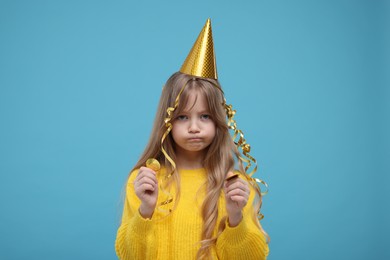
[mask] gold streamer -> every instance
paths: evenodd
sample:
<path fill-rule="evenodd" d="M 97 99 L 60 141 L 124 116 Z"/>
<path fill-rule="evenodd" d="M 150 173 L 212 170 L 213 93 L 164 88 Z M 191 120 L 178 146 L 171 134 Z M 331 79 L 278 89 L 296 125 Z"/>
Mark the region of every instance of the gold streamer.
<path fill-rule="evenodd" d="M 232 105 L 227 105 L 225 99 L 223 104 L 225 108 L 228 119 L 228 125 L 229 129 L 233 130 L 234 134 L 233 135 L 233 140 L 236 145 L 238 149 L 241 148 L 243 154 L 246 158 L 239 156 L 239 158 L 242 162 L 246 164 L 245 167 L 245 172 L 249 175 L 250 180 L 258 184 L 259 189 L 262 196 L 268 194 L 268 187 L 267 183 L 260 179 L 252 177 L 258 168 L 257 162 L 255 158 L 254 158 L 249 154 L 251 149 L 250 145 L 245 140 L 243 132 L 237 128 L 237 124 L 234 118 L 236 111 L 237 110 L 233 110 Z M 265 192 L 261 192 L 259 184 L 263 184 L 267 188 Z M 247 172 L 252 166 L 253 162 L 254 166 L 251 172 L 247 173 Z M 263 214 L 257 213 L 263 217 Z"/>
<path fill-rule="evenodd" d="M 173 127 L 171 122 L 173 114 L 173 113 L 178 106 L 179 104 L 179 99 L 184 89 L 187 85 L 193 79 L 191 78 L 184 84 L 176 98 L 173 107 L 168 107 L 167 110 L 167 114 L 168 116 L 164 119 L 165 127 L 166 125 L 166 130 L 161 139 L 161 151 L 172 166 L 172 171 L 168 174 L 166 175 L 164 180 L 162 178 L 160 181 L 160 189 L 167 195 L 167 199 L 160 203 L 159 206 L 167 205 L 173 201 L 173 197 L 169 192 L 164 189 L 163 182 L 165 180 L 168 180 L 173 174 L 176 169 L 176 164 L 166 151 L 163 146 L 163 144 L 166 138 L 169 134 Z M 171 211 L 171 209 L 168 210 Z"/>
<path fill-rule="evenodd" d="M 239 158 L 242 162 L 246 164 L 245 169 L 244 169 L 248 176 L 250 181 L 257 183 L 256 188 L 262 196 L 268 194 L 268 184 L 264 181 L 260 179 L 252 177 L 256 171 L 257 171 L 258 167 L 256 159 L 252 157 L 249 153 L 251 148 L 249 144 L 245 140 L 243 132 L 237 128 L 237 124 L 234 117 L 237 111 L 233 109 L 231 104 L 229 105 L 226 104 L 226 99 L 224 99 L 222 105 L 224 106 L 228 120 L 227 124 L 229 129 L 233 130 L 234 133 L 232 138 L 234 142 L 237 147 L 237 149 L 241 148 L 243 154 L 246 158 L 239 156 Z M 207 81 L 210 83 L 222 92 L 222 95 L 224 95 L 223 91 L 220 86 L 211 81 Z M 266 188 L 266 192 L 261 192 L 260 184 L 263 184 Z M 255 166 L 250 173 L 247 173 L 248 169 L 250 169 L 252 165 L 252 161 Z M 238 141 L 235 140 L 239 137 Z M 263 215 L 259 213 L 257 214 Z"/>
<path fill-rule="evenodd" d="M 246 164 L 245 169 L 246 176 L 252 184 L 252 185 L 262 197 L 268 193 L 268 186 L 266 182 L 258 178 L 252 177 L 256 171 L 257 171 L 258 167 L 256 159 L 249 154 L 251 149 L 250 145 L 245 140 L 243 132 L 237 128 L 237 124 L 234 118 L 236 111 L 237 110 L 233 110 L 232 105 L 226 105 L 226 99 L 224 99 L 223 105 L 224 105 L 228 119 L 227 127 L 234 132 L 233 136 L 233 140 L 238 150 L 241 148 L 243 154 L 246 158 L 239 156 L 239 160 Z M 262 202 L 260 196 L 260 207 L 257 213 L 257 217 L 260 222 L 264 217 L 264 216 L 260 211 L 261 206 Z M 260 184 L 262 184 L 266 187 L 266 191 L 264 192 L 261 191 Z M 251 167 L 253 162 L 254 167 L 249 174 L 247 172 Z M 266 237 L 269 242 L 269 235 L 263 231 L 263 232 Z"/>

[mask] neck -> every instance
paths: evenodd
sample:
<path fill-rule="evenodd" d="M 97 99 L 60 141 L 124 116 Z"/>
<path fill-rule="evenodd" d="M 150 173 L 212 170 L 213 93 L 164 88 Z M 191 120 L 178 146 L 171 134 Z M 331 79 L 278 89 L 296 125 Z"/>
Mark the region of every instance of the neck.
<path fill-rule="evenodd" d="M 176 154 L 176 163 L 178 168 L 181 169 L 196 169 L 203 168 L 204 153 L 200 152 L 196 152 L 181 151 L 177 151 Z"/>

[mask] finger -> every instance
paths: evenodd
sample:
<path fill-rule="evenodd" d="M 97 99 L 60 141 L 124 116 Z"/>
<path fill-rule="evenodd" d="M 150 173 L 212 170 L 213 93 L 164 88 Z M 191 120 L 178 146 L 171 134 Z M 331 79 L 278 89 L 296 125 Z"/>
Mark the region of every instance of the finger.
<path fill-rule="evenodd" d="M 249 195 L 246 191 L 238 189 L 233 189 L 235 190 L 232 190 L 227 193 L 226 192 L 226 196 L 230 198 L 234 196 L 240 196 L 248 198 L 249 196 Z"/>
<path fill-rule="evenodd" d="M 140 167 L 139 171 L 138 172 L 137 176 L 148 173 L 156 176 L 156 171 L 155 173 L 152 169 L 145 167 Z"/>
<path fill-rule="evenodd" d="M 147 177 L 153 180 L 157 183 L 157 179 L 155 173 L 151 171 L 140 171 L 136 178 L 135 178 L 134 182 L 138 182 L 143 178 Z"/>
<path fill-rule="evenodd" d="M 248 193 L 249 193 L 249 189 L 248 184 L 244 181 L 240 179 L 234 182 L 229 184 L 225 187 L 227 193 L 228 192 L 232 190 L 239 189 L 244 191 Z"/>
<path fill-rule="evenodd" d="M 147 191 L 155 191 L 155 187 L 154 186 L 147 183 L 145 183 L 143 184 L 138 187 L 140 191 L 144 192 Z"/>
<path fill-rule="evenodd" d="M 137 181 L 135 184 L 136 188 L 138 186 L 140 186 L 144 184 L 148 184 L 154 186 L 152 187 L 156 187 L 157 185 L 157 181 L 154 179 L 147 176 L 144 176 L 144 177 Z"/>
<path fill-rule="evenodd" d="M 244 206 L 247 204 L 248 200 L 247 198 L 240 196 L 235 195 L 237 196 L 232 196 L 230 199 L 235 202 L 239 205 Z"/>
<path fill-rule="evenodd" d="M 142 166 L 140 167 L 140 171 L 149 171 L 154 173 L 155 175 L 156 172 L 150 168 Z"/>
<path fill-rule="evenodd" d="M 138 183 L 142 182 L 140 183 L 147 181 L 151 181 L 155 183 L 156 185 L 158 182 L 158 181 L 156 177 L 153 173 L 147 172 L 143 172 L 138 176 L 137 176 L 135 180 L 133 181 Z"/>

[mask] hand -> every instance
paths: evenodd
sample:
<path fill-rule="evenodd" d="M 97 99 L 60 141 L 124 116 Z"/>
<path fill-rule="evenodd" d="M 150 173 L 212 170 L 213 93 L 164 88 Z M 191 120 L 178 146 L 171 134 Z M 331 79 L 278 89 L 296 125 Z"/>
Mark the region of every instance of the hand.
<path fill-rule="evenodd" d="M 248 182 L 238 177 L 236 177 L 225 182 L 224 190 L 226 203 L 226 207 L 228 215 L 229 225 L 233 227 L 238 225 L 242 218 L 242 210 L 248 202 L 250 191 L 249 187 Z M 229 172 L 226 178 L 228 178 L 234 175 L 233 172 Z"/>
<path fill-rule="evenodd" d="M 140 214 L 145 218 L 151 218 L 154 212 L 156 206 L 158 195 L 158 182 L 156 177 L 156 173 L 150 169 L 142 166 L 139 170 L 138 174 L 134 181 L 134 187 L 137 197 L 141 200 L 141 204 L 139 210 Z"/>

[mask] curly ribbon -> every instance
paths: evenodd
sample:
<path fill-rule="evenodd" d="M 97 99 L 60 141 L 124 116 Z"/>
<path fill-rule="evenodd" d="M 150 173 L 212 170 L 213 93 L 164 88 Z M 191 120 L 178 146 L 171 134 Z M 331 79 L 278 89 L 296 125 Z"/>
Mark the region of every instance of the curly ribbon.
<path fill-rule="evenodd" d="M 237 111 L 233 109 L 231 104 L 229 105 L 226 104 L 226 100 L 224 97 L 222 104 L 224 106 L 228 120 L 227 124 L 229 129 L 233 130 L 234 133 L 232 138 L 234 142 L 237 147 L 237 149 L 241 148 L 243 154 L 246 158 L 239 156 L 239 158 L 242 162 L 246 164 L 245 171 L 252 182 L 257 183 L 256 187 L 261 195 L 266 195 L 268 192 L 268 187 L 267 183 L 260 179 L 252 177 L 258 168 L 256 159 L 252 157 L 249 153 L 251 148 L 249 144 L 245 140 L 243 132 L 237 128 L 237 124 L 234 118 L 236 112 Z M 210 83 L 222 92 L 222 96 L 224 93 L 220 86 L 211 81 L 207 81 Z M 266 192 L 261 192 L 260 184 L 263 184 L 266 188 Z M 251 167 L 253 162 L 254 167 L 250 173 L 247 172 Z M 263 214 L 257 213 L 262 216 L 263 219 Z M 238 136 L 238 141 L 237 139 Z"/>
<path fill-rule="evenodd" d="M 243 132 L 237 128 L 237 124 L 235 120 L 234 121 L 234 116 L 237 110 L 233 110 L 232 105 L 226 105 L 226 99 L 224 99 L 223 105 L 224 105 L 228 119 L 228 128 L 234 132 L 233 136 L 233 140 L 238 149 L 241 148 L 243 154 L 246 158 L 239 156 L 239 158 L 242 162 L 246 164 L 245 169 L 249 179 L 253 182 L 257 184 L 253 187 L 263 196 L 268 193 L 268 186 L 266 182 L 260 179 L 252 177 L 257 170 L 258 167 L 256 159 L 249 154 L 251 148 L 249 144 L 245 140 Z M 257 217 L 259 221 L 263 219 L 264 215 L 259 210 L 257 213 Z M 261 191 L 260 184 L 262 184 L 266 187 L 266 191 L 264 192 Z M 254 166 L 251 172 L 247 173 L 247 172 L 252 166 L 253 162 Z"/>
<path fill-rule="evenodd" d="M 163 144 L 166 138 L 169 134 L 173 127 L 171 122 L 172 120 L 174 110 L 175 111 L 179 104 L 179 99 L 183 91 L 189 82 L 194 79 L 189 79 L 183 86 L 177 96 L 175 100 L 174 105 L 173 107 L 168 107 L 166 112 L 168 116 L 164 119 L 165 127 L 166 125 L 166 130 L 161 139 L 161 150 L 165 157 L 170 163 L 172 166 L 172 171 L 168 174 L 164 177 L 166 178 L 160 180 L 160 188 L 162 191 L 167 197 L 167 199 L 163 201 L 159 204 L 159 206 L 163 206 L 168 204 L 172 202 L 173 201 L 173 197 L 170 193 L 169 191 L 166 191 L 163 185 L 163 181 L 169 179 L 173 174 L 176 169 L 176 164 L 173 160 L 168 154 L 166 150 L 164 149 Z M 171 209 L 169 209 L 169 212 L 171 212 Z"/>
<path fill-rule="evenodd" d="M 260 191 L 261 195 L 266 195 L 268 192 L 268 187 L 267 183 L 260 179 L 252 177 L 257 170 L 258 167 L 256 159 L 252 157 L 249 153 L 251 149 L 250 145 L 245 140 L 243 132 L 237 128 L 237 124 L 234 118 L 236 111 L 237 110 L 233 110 L 232 105 L 227 105 L 224 99 L 224 106 L 227 114 L 228 120 L 228 125 L 229 129 L 233 130 L 234 134 L 233 135 L 233 140 L 237 147 L 237 148 L 241 148 L 243 154 L 246 158 L 239 156 L 239 158 L 242 162 L 246 164 L 245 169 L 246 173 L 252 166 L 253 162 L 254 166 L 251 172 L 247 173 L 250 179 L 259 184 L 257 185 L 263 184 L 266 188 L 265 192 Z"/>

